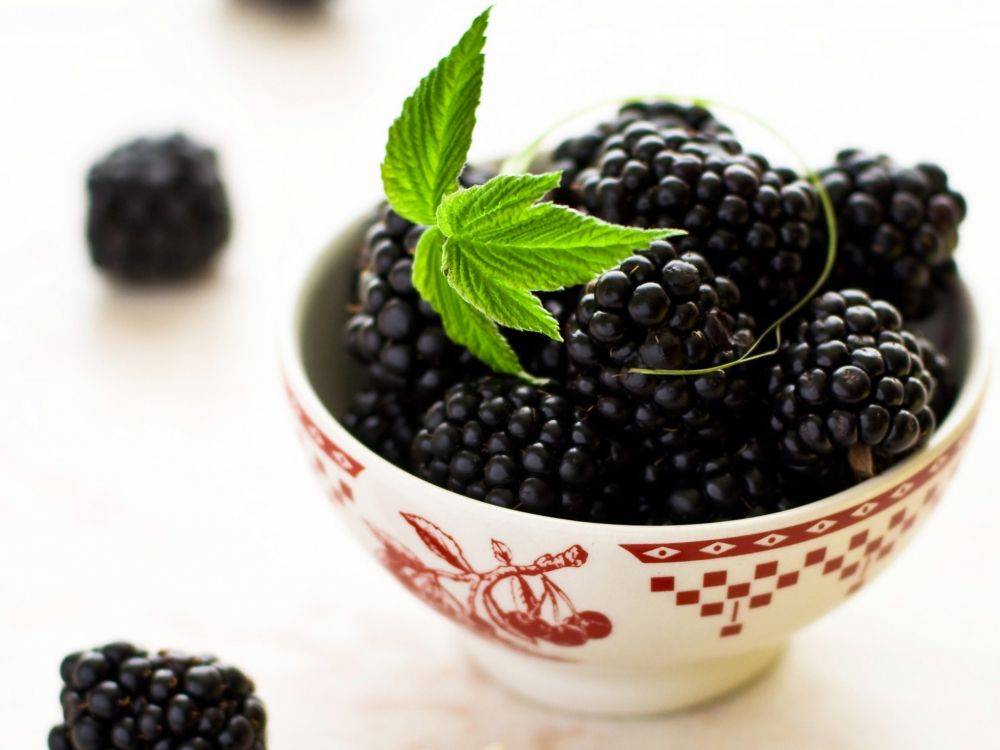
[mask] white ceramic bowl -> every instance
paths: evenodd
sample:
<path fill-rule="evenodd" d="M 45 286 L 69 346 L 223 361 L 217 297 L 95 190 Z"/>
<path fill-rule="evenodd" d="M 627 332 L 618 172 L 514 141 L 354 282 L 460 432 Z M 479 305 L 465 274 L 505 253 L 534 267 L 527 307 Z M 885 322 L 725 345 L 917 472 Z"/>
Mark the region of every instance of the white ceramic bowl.
<path fill-rule="evenodd" d="M 622 716 L 677 709 L 721 695 L 759 674 L 775 660 L 792 633 L 839 604 L 889 566 L 930 513 L 957 466 L 984 395 L 987 368 L 973 305 L 964 294 L 942 318 L 952 340 L 947 348 L 962 373 L 963 386 L 955 407 L 926 448 L 882 475 L 821 501 L 768 516 L 709 524 L 659 527 L 590 524 L 531 515 L 473 501 L 423 481 L 380 458 L 348 433 L 338 420 L 361 374 L 340 348 L 354 260 L 364 230 L 360 221 L 336 238 L 296 281 L 282 333 L 282 353 L 288 393 L 304 448 L 326 491 L 361 543 L 408 589 L 462 628 L 464 645 L 479 666 L 513 690 L 554 707 Z"/>

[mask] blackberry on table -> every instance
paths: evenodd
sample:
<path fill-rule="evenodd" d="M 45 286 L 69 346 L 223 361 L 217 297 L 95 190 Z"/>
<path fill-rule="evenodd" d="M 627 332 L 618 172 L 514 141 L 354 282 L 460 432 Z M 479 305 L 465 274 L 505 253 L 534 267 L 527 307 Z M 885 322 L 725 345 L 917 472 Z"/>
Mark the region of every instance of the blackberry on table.
<path fill-rule="evenodd" d="M 554 166 L 565 170 L 564 182 L 555 199 L 611 222 L 646 227 L 684 228 L 689 234 L 675 239 L 679 250 L 700 252 L 718 273 L 726 275 L 740 287 L 744 306 L 756 315 L 771 318 L 793 305 L 818 278 L 825 255 L 821 232 L 816 231 L 816 219 L 821 216 L 819 198 L 813 185 L 788 169 L 774 168 L 761 156 L 742 153 L 742 146 L 704 110 L 673 105 L 670 116 L 661 116 L 657 105 L 626 105 L 616 120 L 599 126 L 595 132 L 568 141 L 555 150 Z M 700 124 L 677 123 L 677 110 L 699 113 Z"/>
<path fill-rule="evenodd" d="M 206 266 L 229 238 L 231 221 L 227 196 L 218 168 L 215 152 L 192 141 L 181 133 L 160 139 L 138 139 L 116 149 L 92 167 L 88 175 L 89 207 L 87 221 L 87 237 L 93 263 L 114 275 L 128 280 L 147 281 L 176 279 L 190 275 Z"/>
<path fill-rule="evenodd" d="M 512 378 L 487 376 L 476 381 L 455 385 L 427 411 L 411 452 L 416 473 L 423 479 L 476 500 L 538 514 L 593 521 L 612 520 L 620 513 L 618 502 L 624 502 L 617 472 L 627 459 L 621 446 L 604 438 L 585 413 L 557 390 L 529 385 Z"/>
<path fill-rule="evenodd" d="M 680 429 L 711 442 L 721 442 L 728 431 L 721 412 L 730 420 L 749 404 L 751 387 L 739 368 L 689 376 L 665 376 L 634 373 L 632 369 L 677 370 L 700 369 L 728 363 L 742 355 L 753 341 L 754 320 L 738 312 L 740 297 L 738 288 L 725 277 L 715 276 L 707 262 L 695 252 L 679 253 L 670 242 L 657 241 L 589 284 L 568 324 L 567 350 L 572 368 L 569 389 L 586 402 L 593 403 L 598 416 L 615 426 L 630 427 L 647 436 Z"/>
<path fill-rule="evenodd" d="M 52 729 L 48 742 L 49 750 L 249 750 L 265 750 L 266 713 L 263 704 L 254 694 L 254 683 L 238 669 L 207 656 L 200 657 L 165 651 L 153 656 L 129 644 L 119 643 L 65 657 L 60 670 L 64 685 L 61 696 L 65 722 Z"/>
<path fill-rule="evenodd" d="M 924 362 L 920 343 L 914 335 L 903 329 L 899 311 L 888 302 L 872 300 L 867 293 L 858 290 L 828 291 L 813 301 L 782 346 L 778 362 L 772 368 L 769 389 L 773 406 L 772 426 L 779 438 L 782 455 L 789 469 L 804 477 L 819 477 L 850 469 L 858 479 L 868 478 L 924 443 L 937 424 L 932 407 L 937 382 Z"/>
<path fill-rule="evenodd" d="M 822 171 L 821 176 L 837 212 L 839 239 L 838 261 L 831 286 L 856 286 L 896 305 L 908 320 L 924 316 L 934 309 L 939 290 L 949 286 L 956 274 L 952 256 L 958 242 L 958 229 L 967 212 L 963 196 L 949 188 L 947 175 L 939 166 L 925 163 L 912 168 L 901 167 L 885 156 L 875 156 L 852 148 L 838 153 L 835 165 Z"/>

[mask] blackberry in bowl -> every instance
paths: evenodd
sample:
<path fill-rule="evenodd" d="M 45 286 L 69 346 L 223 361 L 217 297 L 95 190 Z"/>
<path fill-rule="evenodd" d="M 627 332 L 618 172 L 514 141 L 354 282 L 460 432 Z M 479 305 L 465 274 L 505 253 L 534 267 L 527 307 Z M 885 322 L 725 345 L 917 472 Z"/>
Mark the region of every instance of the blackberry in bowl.
<path fill-rule="evenodd" d="M 822 180 L 837 211 L 839 236 L 838 263 L 832 283 L 865 289 L 897 306 L 908 319 L 923 317 L 932 312 L 936 302 L 954 280 L 956 273 L 953 255 L 958 243 L 958 230 L 966 214 L 966 199 L 950 187 L 947 173 L 936 164 L 922 163 L 913 168 L 902 167 L 885 156 L 872 155 L 856 149 L 847 149 L 837 155 L 835 165 L 821 171 Z"/>
<path fill-rule="evenodd" d="M 746 405 L 750 387 L 738 369 L 678 377 L 650 375 L 635 370 L 688 370 L 729 363 L 746 353 L 754 338 L 755 326 L 753 319 L 739 312 L 740 292 L 727 278 L 715 275 L 703 257 L 693 252 L 680 254 L 672 243 L 660 240 L 589 283 L 567 325 L 566 349 L 571 363 L 570 388 L 585 402 L 592 402 L 598 414 L 613 425 L 631 425 L 639 432 L 653 434 L 668 430 L 688 429 L 704 437 L 720 439 L 724 430 L 720 422 L 723 406 L 730 415 L 738 415 Z"/>
<path fill-rule="evenodd" d="M 960 282 L 937 313 L 955 333 L 945 351 L 958 384 L 953 406 L 924 445 L 868 481 L 825 475 L 821 482 L 786 472 L 732 419 L 725 426 L 739 435 L 738 444 L 689 452 L 672 450 L 665 466 L 661 448 L 651 460 L 628 451 L 614 487 L 619 523 L 603 523 L 531 513 L 476 500 L 419 478 L 367 447 L 344 426 L 352 398 L 368 383 L 364 366 L 330 354 L 347 344 L 340 331 L 349 316 L 354 258 L 367 223 L 363 218 L 336 238 L 293 284 L 282 339 L 282 358 L 288 393 L 304 450 L 330 497 L 361 543 L 405 588 L 461 628 L 464 649 L 491 675 L 514 690 L 544 703 L 577 711 L 623 715 L 681 708 L 729 691 L 771 665 L 793 632 L 830 610 L 889 566 L 929 514 L 958 464 L 983 398 L 987 369 L 973 300 Z M 742 517 L 723 511 L 699 511 L 691 524 L 671 507 L 683 499 L 696 508 L 715 479 L 737 495 Z M 675 480 L 669 492 L 650 484 L 645 474 L 650 466 Z M 471 377 L 457 388 L 474 399 L 484 398 Z M 762 425 L 757 437 L 769 434 L 768 417 L 744 416 Z M 597 437 L 618 440 L 614 427 L 602 424 Z M 527 461 L 523 449 L 509 454 L 515 464 Z M 764 391 L 773 360 L 763 360 Z M 802 492 L 802 486 L 824 492 L 819 499 Z M 669 442 L 669 432 L 654 437 Z"/>
<path fill-rule="evenodd" d="M 416 476 L 463 495 L 498 506 L 566 518 L 595 521 L 613 521 L 622 489 L 622 468 L 627 461 L 624 448 L 603 434 L 585 409 L 574 405 L 558 388 L 528 385 L 513 378 L 486 377 L 455 385 L 425 413 L 421 430 L 413 440 L 411 452 Z"/>
<path fill-rule="evenodd" d="M 738 285 L 746 310 L 768 322 L 793 303 L 810 287 L 822 267 L 824 249 L 819 198 L 813 185 L 790 169 L 773 167 L 762 155 L 745 153 L 733 134 L 703 108 L 670 105 L 666 113 L 655 102 L 624 105 L 616 118 L 599 126 L 594 133 L 583 137 L 589 148 L 580 146 L 581 137 L 568 139 L 553 152 L 552 167 L 564 170 L 563 184 L 554 199 L 603 219 L 636 226 L 682 228 L 688 233 L 675 241 L 680 252 L 698 252 L 719 272 Z"/>
<path fill-rule="evenodd" d="M 987 373 L 974 303 L 959 281 L 917 330 L 909 330 L 894 307 L 861 290 L 838 286 L 817 297 L 836 256 L 813 255 L 819 204 L 829 213 L 825 190 L 744 151 L 731 132 L 701 107 L 628 104 L 617 120 L 559 146 L 553 158 L 565 172 L 525 173 L 526 156 L 513 159 L 483 185 L 461 186 L 482 79 L 487 10 L 413 93 L 389 131 L 381 182 L 394 211 L 421 227 L 402 252 L 386 243 L 391 263 L 406 263 L 415 306 L 433 309 L 448 343 L 495 373 L 482 379 L 476 367 L 452 367 L 438 397 L 421 403 L 422 381 L 407 352 L 350 324 L 351 264 L 365 224 L 348 227 L 308 268 L 292 289 L 282 341 L 287 390 L 309 460 L 357 538 L 405 588 L 462 629 L 464 647 L 484 670 L 512 689 L 548 704 L 573 710 L 622 715 L 681 708 L 725 693 L 767 669 L 794 631 L 827 612 L 886 568 L 931 511 L 957 464 L 980 407 Z M 397 387 L 387 387 L 370 358 L 350 363 L 345 353 L 360 343 L 384 365 L 399 361 Z M 757 314 L 785 324 L 765 329 L 781 346 L 758 340 Z M 566 363 L 542 372 L 551 346 L 563 347 Z M 373 296 L 389 307 L 391 295 L 376 282 Z M 542 347 L 525 346 L 524 336 L 545 336 Z M 408 458 L 386 461 L 401 452 L 412 434 Z"/>
<path fill-rule="evenodd" d="M 858 289 L 827 292 L 814 300 L 777 357 L 769 386 L 773 408 L 772 423 L 778 434 L 784 460 L 798 472 L 818 478 L 832 472 L 843 474 L 849 466 L 861 478 L 869 478 L 927 442 L 937 425 L 932 403 L 939 386 L 931 368 L 937 355 L 929 342 L 923 342 L 902 327 L 902 317 L 891 304 L 873 299 Z"/>

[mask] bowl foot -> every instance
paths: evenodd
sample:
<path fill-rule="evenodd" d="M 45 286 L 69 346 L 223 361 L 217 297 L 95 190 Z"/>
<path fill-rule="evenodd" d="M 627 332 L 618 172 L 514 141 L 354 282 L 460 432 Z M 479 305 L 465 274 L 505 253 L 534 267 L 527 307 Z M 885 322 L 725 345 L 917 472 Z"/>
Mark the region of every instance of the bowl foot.
<path fill-rule="evenodd" d="M 605 669 L 517 654 L 463 633 L 462 638 L 465 651 L 480 669 L 509 690 L 536 702 L 565 711 L 610 716 L 640 716 L 681 710 L 715 699 L 735 690 L 767 671 L 784 652 L 785 644 L 772 645 L 760 649 L 721 658 L 671 665 L 659 671 Z"/>

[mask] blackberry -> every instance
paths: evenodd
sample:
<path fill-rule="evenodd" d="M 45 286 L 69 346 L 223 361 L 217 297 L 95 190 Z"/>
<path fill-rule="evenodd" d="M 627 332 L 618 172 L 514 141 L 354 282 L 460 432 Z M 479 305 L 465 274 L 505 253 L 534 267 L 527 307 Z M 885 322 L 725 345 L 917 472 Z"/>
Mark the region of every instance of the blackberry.
<path fill-rule="evenodd" d="M 616 474 L 627 458 L 621 445 L 604 439 L 585 413 L 557 390 L 528 385 L 514 379 L 487 376 L 476 381 L 455 385 L 428 410 L 411 449 L 415 471 L 423 479 L 479 501 L 538 514 L 593 521 L 613 520 L 619 513 L 618 503 L 623 494 Z"/>
<path fill-rule="evenodd" d="M 956 374 L 947 357 L 938 351 L 932 342 L 926 337 L 918 336 L 917 341 L 924 366 L 934 378 L 936 385 L 930 404 L 935 416 L 937 424 L 941 424 L 948 415 L 957 395 L 958 385 Z"/>
<path fill-rule="evenodd" d="M 655 105 L 627 105 L 617 118 L 580 139 L 571 139 L 555 150 L 555 165 L 566 170 L 563 186 L 556 199 L 610 222 L 646 227 L 684 228 L 689 234 L 676 240 L 680 252 L 700 252 L 716 271 L 727 276 L 741 288 L 744 305 L 755 314 L 773 318 L 796 302 L 818 277 L 825 256 L 821 233 L 815 230 L 821 202 L 813 186 L 789 169 L 773 168 L 762 156 L 743 153 L 741 145 L 704 110 L 695 109 L 703 119 L 698 126 L 678 124 L 674 115 L 661 118 Z"/>
<path fill-rule="evenodd" d="M 805 501 L 800 493 L 791 495 L 773 444 L 758 438 L 750 437 L 736 444 L 732 449 L 703 451 L 685 444 L 675 445 L 677 437 L 668 433 L 658 439 L 644 441 L 637 455 L 641 460 L 635 475 L 642 476 L 635 522 L 646 524 L 677 524 L 709 522 L 736 519 L 783 510 Z"/>
<path fill-rule="evenodd" d="M 90 169 L 87 182 L 90 200 L 87 222 L 87 234 L 92 260 L 99 267 L 121 278 L 141 281 L 174 279 L 190 275 L 206 266 L 229 238 L 231 221 L 226 192 L 219 173 L 215 152 L 190 140 L 181 133 L 160 139 L 138 139 L 116 149 Z"/>
<path fill-rule="evenodd" d="M 441 395 L 446 387 L 466 377 L 481 373 L 486 370 L 467 350 L 451 341 L 445 334 L 439 317 L 430 305 L 420 297 L 412 283 L 413 254 L 425 227 L 408 222 L 385 204 L 369 228 L 359 254 L 355 301 L 357 310 L 346 325 L 346 346 L 353 358 L 366 366 L 371 386 L 381 392 L 406 392 L 420 410 Z M 480 184 L 491 176 L 487 171 L 470 165 L 464 171 L 460 182 L 465 186 Z"/>
<path fill-rule="evenodd" d="M 454 343 L 446 336 L 439 317 L 430 305 L 420 297 L 412 283 L 413 252 L 425 228 L 412 224 L 385 206 L 380 218 L 368 231 L 360 256 L 363 265 L 358 282 L 358 310 L 347 323 L 346 338 L 348 353 L 365 365 L 372 387 L 382 392 L 404 392 L 424 406 L 439 397 L 446 387 L 462 379 L 465 373 L 478 369 L 477 361 L 462 347 Z"/>
<path fill-rule="evenodd" d="M 900 167 L 884 156 L 874 156 L 852 148 L 837 155 L 836 164 L 820 173 L 837 212 L 839 239 L 838 263 L 830 286 L 857 286 L 896 305 L 909 321 L 933 312 L 939 290 L 949 287 L 956 274 L 952 255 L 958 243 L 958 229 L 966 214 L 966 205 L 962 196 L 949 188 L 947 174 L 934 164 L 920 164 L 913 168 Z"/>
<path fill-rule="evenodd" d="M 419 415 L 414 408 L 409 408 L 406 398 L 398 393 L 368 389 L 357 394 L 343 420 L 345 427 L 364 444 L 392 463 L 403 468 L 408 468 L 410 446 L 417 430 Z"/>
<path fill-rule="evenodd" d="M 849 466 L 856 478 L 868 478 L 925 442 L 937 426 L 932 406 L 937 381 L 925 364 L 918 339 L 903 328 L 899 310 L 885 301 L 874 301 L 862 290 L 827 292 L 813 301 L 781 348 L 778 363 L 772 368 L 769 387 L 773 408 L 772 425 L 778 436 L 783 457 L 788 467 L 806 478 L 841 473 Z"/>
<path fill-rule="evenodd" d="M 557 203 L 575 203 L 572 186 L 581 171 L 595 164 L 608 148 L 606 141 L 616 135 L 622 135 L 627 128 L 637 122 L 650 122 L 663 133 L 669 131 L 676 139 L 696 136 L 719 139 L 726 143 L 733 138 L 729 128 L 716 120 L 711 111 L 699 106 L 690 106 L 666 102 L 635 102 L 622 106 L 616 118 L 599 124 L 590 131 L 563 141 L 553 152 L 553 168 L 563 171 L 562 186 L 553 194 Z M 616 153 L 608 159 L 626 163 Z M 611 144 L 618 143 L 618 139 L 613 139 Z"/>
<path fill-rule="evenodd" d="M 512 347 L 517 354 L 525 370 L 531 374 L 565 383 L 568 363 L 565 344 L 536 333 L 519 331 L 507 331 L 506 335 Z M 567 322 L 575 309 L 582 292 L 582 286 L 576 286 L 553 292 L 541 292 L 537 294 L 546 310 L 559 322 L 559 328 L 565 334 Z"/>
<path fill-rule="evenodd" d="M 711 442 L 721 442 L 729 429 L 720 417 L 731 419 L 750 402 L 750 385 L 739 368 L 700 375 L 674 377 L 633 373 L 633 368 L 681 370 L 707 368 L 732 361 L 744 353 L 753 340 L 754 320 L 738 312 L 740 292 L 726 277 L 714 275 L 708 263 L 697 252 L 679 253 L 670 242 L 658 241 L 589 284 L 567 326 L 567 349 L 573 370 L 568 387 L 580 397 L 596 406 L 596 413 L 616 427 L 630 426 L 642 434 L 656 435 L 666 430 L 683 429 Z"/>
<path fill-rule="evenodd" d="M 263 703 L 254 695 L 254 683 L 238 669 L 206 656 L 199 657 L 164 651 L 153 657 L 129 644 L 119 643 L 65 657 L 60 670 L 64 685 L 61 696 L 65 722 L 50 731 L 48 746 L 50 750 L 265 750 L 266 714 Z"/>

